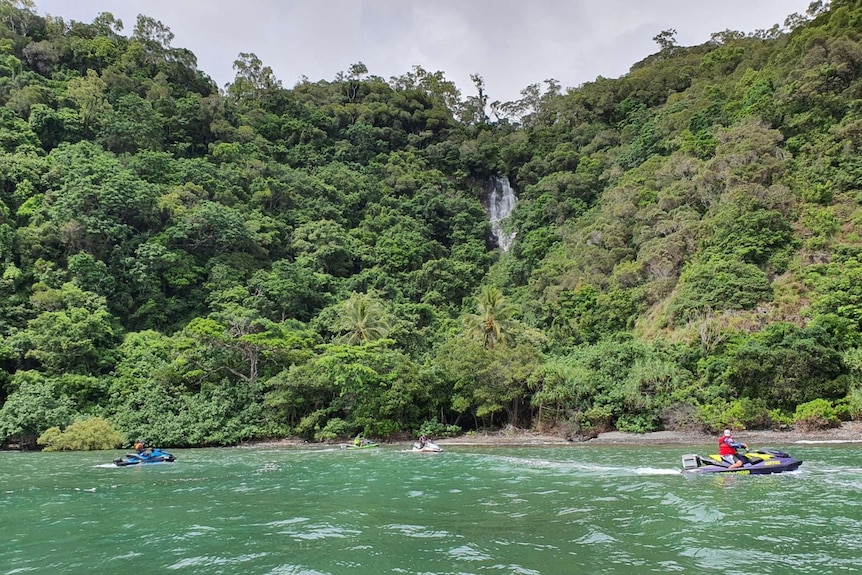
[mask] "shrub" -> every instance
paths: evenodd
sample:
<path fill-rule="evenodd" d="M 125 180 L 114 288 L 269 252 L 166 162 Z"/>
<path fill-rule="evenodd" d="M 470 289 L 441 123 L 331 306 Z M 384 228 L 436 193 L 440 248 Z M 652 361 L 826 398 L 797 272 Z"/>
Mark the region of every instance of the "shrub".
<path fill-rule="evenodd" d="M 456 425 L 448 425 L 435 421 L 425 421 L 420 427 L 417 436 L 425 435 L 429 437 L 441 438 L 457 436 L 462 433 L 462 429 Z"/>
<path fill-rule="evenodd" d="M 769 410 L 769 417 L 771 420 L 773 429 L 779 429 L 789 427 L 793 424 L 793 416 L 777 409 Z"/>
<path fill-rule="evenodd" d="M 358 418 L 356 423 L 360 425 L 364 434 L 369 437 L 380 438 L 384 438 L 388 439 L 402 431 L 402 426 L 396 421 L 389 419 L 384 419 L 376 420 L 362 417 L 364 418 Z"/>
<path fill-rule="evenodd" d="M 815 430 L 836 427 L 841 424 L 833 405 L 830 401 L 823 399 L 816 399 L 812 401 L 798 405 L 795 412 L 794 421 L 797 427 L 803 430 Z"/>
<path fill-rule="evenodd" d="M 649 414 L 624 414 L 619 417 L 615 423 L 616 429 L 621 432 L 634 433 L 646 433 L 658 430 L 658 423 L 655 417 Z"/>
<path fill-rule="evenodd" d="M 845 398 L 841 401 L 841 405 L 845 410 L 850 419 L 855 420 L 862 419 L 862 388 L 858 387 L 855 387 L 850 390 Z"/>
<path fill-rule="evenodd" d="M 711 404 L 703 405 L 698 407 L 698 417 L 707 431 L 712 432 L 717 432 L 724 428 L 737 429 L 768 429 L 773 427 L 773 421 L 765 400 L 759 399 L 742 398 L 729 403 Z"/>
<path fill-rule="evenodd" d="M 680 277 L 677 294 L 670 305 L 669 310 L 674 321 L 684 320 L 692 314 L 704 309 L 723 310 L 753 309 L 759 302 L 772 300 L 772 290 L 766 274 L 755 265 L 732 259 L 713 258 L 706 262 L 694 262 L 685 269 Z"/>
<path fill-rule="evenodd" d="M 75 422 L 68 426 L 64 432 L 57 427 L 52 427 L 48 429 L 38 438 L 37 443 L 45 446 L 44 451 L 59 451 L 64 450 L 75 451 L 80 450 L 84 451 L 114 449 L 120 446 L 124 441 L 122 434 L 117 431 L 109 421 L 98 417 L 94 417 Z"/>
<path fill-rule="evenodd" d="M 601 433 L 612 430 L 611 421 L 613 415 L 611 409 L 605 406 L 593 406 L 585 411 L 576 413 L 571 422 L 571 427 L 573 435 L 584 437 L 594 437 Z"/>
<path fill-rule="evenodd" d="M 320 422 L 326 418 L 329 410 L 321 409 L 304 416 L 297 425 L 295 429 L 297 436 L 307 439 L 313 439 L 317 433 L 321 432 Z"/>
<path fill-rule="evenodd" d="M 325 441 L 334 440 L 340 438 L 349 437 L 355 435 L 355 427 L 344 420 L 339 418 L 331 418 L 326 424 L 322 430 L 318 431 L 314 434 L 314 439 L 321 441 Z"/>

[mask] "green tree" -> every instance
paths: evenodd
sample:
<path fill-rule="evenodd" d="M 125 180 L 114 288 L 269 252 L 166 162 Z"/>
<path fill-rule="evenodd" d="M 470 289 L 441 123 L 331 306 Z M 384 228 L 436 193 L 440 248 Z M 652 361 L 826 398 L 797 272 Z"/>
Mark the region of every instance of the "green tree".
<path fill-rule="evenodd" d="M 671 304 L 671 313 L 675 319 L 684 319 L 699 310 L 753 309 L 759 302 L 768 302 L 772 300 L 772 290 L 766 274 L 755 265 L 736 260 L 716 257 L 704 262 L 693 262 L 683 272 L 680 278 L 678 292 Z"/>
<path fill-rule="evenodd" d="M 114 349 L 119 342 L 121 330 L 114 316 L 108 311 L 104 297 L 82 290 L 73 284 L 67 283 L 58 289 L 45 288 L 35 292 L 32 298 L 34 305 L 42 311 L 27 324 L 27 328 L 16 334 L 11 340 L 13 344 L 25 358 L 36 360 L 47 372 L 55 374 L 104 374 L 111 370 L 115 361 Z"/>
<path fill-rule="evenodd" d="M 16 441 L 24 448 L 35 448 L 38 436 L 51 427 L 64 427 L 71 422 L 74 412 L 71 401 L 60 393 L 54 380 L 34 371 L 19 371 L 13 375 L 11 384 L 14 390 L 8 397 L 0 410 L 0 443 Z"/>
<path fill-rule="evenodd" d="M 342 303 L 338 311 L 337 322 L 335 328 L 336 332 L 342 333 L 342 340 L 349 345 L 360 345 L 388 337 L 390 326 L 386 311 L 382 304 L 372 295 L 353 292 L 349 298 Z"/>
<path fill-rule="evenodd" d="M 462 319 L 463 324 L 466 330 L 466 335 L 479 341 L 488 349 L 493 349 L 499 343 L 505 345 L 506 340 L 513 334 L 517 324 L 511 320 L 515 308 L 508 303 L 498 287 L 491 285 L 485 285 L 476 298 L 476 305 L 477 313 L 465 314 Z"/>
<path fill-rule="evenodd" d="M 725 371 L 720 375 L 719 383 L 728 384 L 739 397 L 766 399 L 769 407 L 791 411 L 798 405 L 820 398 L 834 400 L 844 397 L 848 390 L 846 379 L 839 377 L 845 370 L 840 352 L 836 349 L 825 326 L 813 325 L 804 329 L 785 323 L 774 323 L 745 340 L 728 354 Z"/>
<path fill-rule="evenodd" d="M 93 417 L 71 423 L 64 431 L 57 427 L 49 428 L 38 437 L 37 444 L 45 446 L 43 451 L 80 450 L 97 450 L 114 449 L 120 446 L 124 441 L 123 435 L 117 431 L 109 421 L 99 417 Z"/>

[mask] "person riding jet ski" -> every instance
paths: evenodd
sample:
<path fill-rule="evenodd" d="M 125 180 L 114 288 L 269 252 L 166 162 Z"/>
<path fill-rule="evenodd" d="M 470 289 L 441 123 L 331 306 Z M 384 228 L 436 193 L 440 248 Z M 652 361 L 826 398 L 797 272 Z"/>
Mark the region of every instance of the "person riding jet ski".
<path fill-rule="evenodd" d="M 732 465 L 727 469 L 733 469 L 741 467 L 746 460 L 744 456 L 739 454 L 737 448 L 749 449 L 746 443 L 734 441 L 730 429 L 725 429 L 723 435 L 718 438 L 719 450 L 719 455 L 726 461 Z"/>

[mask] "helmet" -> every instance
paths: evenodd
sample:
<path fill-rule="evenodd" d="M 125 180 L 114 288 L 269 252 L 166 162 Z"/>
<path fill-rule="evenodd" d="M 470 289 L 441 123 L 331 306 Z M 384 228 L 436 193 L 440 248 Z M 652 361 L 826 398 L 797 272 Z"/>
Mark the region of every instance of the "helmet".
<path fill-rule="evenodd" d="M 724 435 L 726 436 L 730 436 L 731 435 L 731 431 L 729 429 L 725 429 L 724 431 Z"/>

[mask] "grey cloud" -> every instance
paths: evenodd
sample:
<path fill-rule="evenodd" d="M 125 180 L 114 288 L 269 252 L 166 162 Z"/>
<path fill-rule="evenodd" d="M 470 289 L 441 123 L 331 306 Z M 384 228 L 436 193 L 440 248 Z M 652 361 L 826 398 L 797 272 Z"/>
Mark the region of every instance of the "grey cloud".
<path fill-rule="evenodd" d="M 521 88 L 554 77 L 565 87 L 573 87 L 601 76 L 616 77 L 626 73 L 631 65 L 658 50 L 651 38 L 664 29 L 675 28 L 681 45 L 692 45 L 708 41 L 710 34 L 730 28 L 749 32 L 779 23 L 791 12 L 804 12 L 810 0 L 724 0 L 720 2 L 684 0 L 179 0 L 36 0 L 37 11 L 89 23 L 100 12 L 110 12 L 123 20 L 130 34 L 139 12 L 158 20 L 175 32 L 174 46 L 191 49 L 197 56 L 199 67 L 222 87 L 233 79 L 232 63 L 240 52 L 254 52 L 288 88 L 304 75 L 313 81 L 331 78 L 361 60 L 373 74 L 387 78 L 403 75 L 415 65 L 444 73 L 466 93 L 473 93 L 469 75 L 477 72 L 484 77 L 490 98 L 504 101 L 518 98 Z"/>

